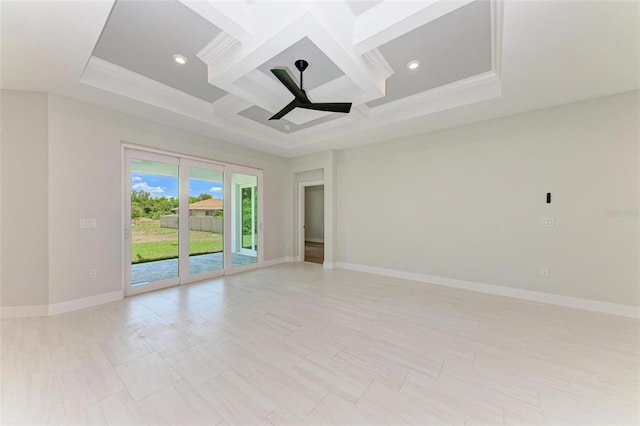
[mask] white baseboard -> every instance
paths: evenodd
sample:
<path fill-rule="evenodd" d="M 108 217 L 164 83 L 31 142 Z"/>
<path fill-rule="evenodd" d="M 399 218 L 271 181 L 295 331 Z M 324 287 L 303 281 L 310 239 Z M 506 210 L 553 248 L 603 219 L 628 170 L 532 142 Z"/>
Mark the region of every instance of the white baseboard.
<path fill-rule="evenodd" d="M 336 262 L 335 266 L 339 268 L 410 280 L 490 294 L 561 306 L 635 318 L 640 318 L 640 307 L 633 306 L 560 295 L 513 288 L 489 284 L 428 275 L 383 268 L 373 267 L 366 265 Z"/>
<path fill-rule="evenodd" d="M 305 242 L 320 243 L 324 243 L 324 239 L 322 238 L 305 238 Z"/>
<path fill-rule="evenodd" d="M 293 261 L 293 257 L 289 256 L 285 256 L 287 257 L 284 257 L 273 259 L 268 260 L 263 262 L 263 267 L 267 267 L 276 265 L 284 263 L 288 263 Z"/>
<path fill-rule="evenodd" d="M 333 269 L 337 267 L 339 267 L 337 263 L 331 262 L 325 262 L 327 261 L 323 262 L 323 268 L 326 269 Z"/>
<path fill-rule="evenodd" d="M 124 296 L 122 290 L 121 290 L 108 293 L 62 302 L 49 305 L 49 315 L 55 315 L 67 312 L 74 311 L 112 302 L 122 300 Z"/>
<path fill-rule="evenodd" d="M 28 306 L 5 306 L 0 308 L 0 318 L 5 319 L 18 318 L 41 317 L 48 316 L 48 305 L 30 305 Z"/>
<path fill-rule="evenodd" d="M 122 300 L 124 296 L 122 290 L 112 292 L 48 305 L 14 306 L 2 307 L 0 311 L 0 317 L 4 319 L 52 316 L 63 313 L 87 308 L 112 302 Z"/>

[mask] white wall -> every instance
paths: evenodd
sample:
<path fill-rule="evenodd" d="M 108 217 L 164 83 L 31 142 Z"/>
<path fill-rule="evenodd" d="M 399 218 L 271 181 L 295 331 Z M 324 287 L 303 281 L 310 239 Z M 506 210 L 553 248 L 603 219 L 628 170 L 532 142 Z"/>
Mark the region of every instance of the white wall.
<path fill-rule="evenodd" d="M 324 185 L 318 185 L 314 186 L 305 187 L 305 241 L 318 242 L 324 242 Z"/>
<path fill-rule="evenodd" d="M 0 242 L 2 256 L 0 260 L 0 300 L 3 306 L 46 305 L 49 299 L 48 276 L 48 231 L 47 222 L 49 195 L 47 175 L 48 171 L 47 128 L 47 95 L 42 93 L 12 92 L 1 91 L 0 101 L 2 105 L 1 112 L 0 154 L 1 164 L 0 190 L 2 211 L 0 215 L 0 227 L 2 231 Z"/>
<path fill-rule="evenodd" d="M 13 111 L 8 121 L 18 123 L 24 121 L 38 131 L 38 146 L 17 146 L 12 140 L 2 141 L 3 154 L 10 151 L 12 159 L 4 155 L 2 173 L 14 184 L 27 177 L 27 172 L 17 165 L 26 165 L 29 157 L 37 170 L 26 187 L 36 192 L 38 205 L 48 197 L 48 212 L 38 216 L 43 229 L 37 231 L 49 236 L 48 258 L 46 237 L 36 257 L 37 262 L 29 261 L 30 270 L 20 276 L 10 271 L 12 280 L 4 281 L 3 293 L 12 294 L 37 279 L 40 287 L 48 289 L 48 293 L 29 291 L 29 297 L 2 300 L 4 307 L 9 303 L 26 305 L 45 302 L 53 304 L 117 291 L 122 288 L 122 176 L 121 145 L 123 141 L 184 154 L 263 169 L 265 205 L 264 220 L 264 261 L 291 256 L 291 193 L 283 189 L 291 187 L 291 178 L 286 160 L 116 112 L 54 95 L 46 96 L 19 92 L 3 91 L 3 123 L 5 110 Z M 9 230 L 28 219 L 21 219 L 24 195 L 20 195 L 22 205 L 15 203 L 18 192 L 5 192 L 3 179 L 2 203 L 3 208 L 2 225 L 2 264 L 12 264 L 20 259 L 19 254 L 7 253 L 6 247 L 14 244 Z M 45 97 L 34 114 L 31 107 L 20 107 L 33 96 Z M 96 218 L 96 229 L 79 229 L 80 218 Z M 99 268 L 99 278 L 90 281 L 88 272 L 90 268 Z M 40 273 L 40 264 L 46 270 L 47 258 L 49 263 L 48 274 Z M 5 170 L 5 163 L 16 164 Z"/>
<path fill-rule="evenodd" d="M 470 281 L 628 305 L 640 305 L 639 152 L 639 91 L 533 112 L 395 141 L 342 151 L 337 154 L 337 261 L 346 263 Z M 543 217 L 555 217 L 556 226 L 548 229 L 540 225 Z M 548 266 L 552 276 L 540 277 L 540 266 Z M 546 192 L 552 192 L 552 204 L 545 204 Z M 618 217 L 607 216 L 606 211 L 618 211 Z"/>

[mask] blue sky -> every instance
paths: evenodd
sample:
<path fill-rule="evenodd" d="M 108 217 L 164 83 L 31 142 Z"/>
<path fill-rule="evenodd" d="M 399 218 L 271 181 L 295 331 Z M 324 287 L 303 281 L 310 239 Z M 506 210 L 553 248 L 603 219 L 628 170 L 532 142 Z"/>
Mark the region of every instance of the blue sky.
<path fill-rule="evenodd" d="M 133 172 L 131 176 L 131 189 L 145 191 L 150 193 L 152 197 L 178 197 L 178 177 L 165 176 L 153 174 L 148 174 Z M 197 196 L 203 193 L 209 194 L 214 198 L 223 198 L 222 182 L 214 182 L 195 179 L 190 179 L 189 190 L 189 196 Z"/>

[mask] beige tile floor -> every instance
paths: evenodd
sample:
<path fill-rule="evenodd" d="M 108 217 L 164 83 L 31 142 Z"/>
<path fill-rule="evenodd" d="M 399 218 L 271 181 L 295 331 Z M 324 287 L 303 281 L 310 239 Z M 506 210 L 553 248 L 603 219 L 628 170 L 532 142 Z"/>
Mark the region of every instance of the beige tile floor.
<path fill-rule="evenodd" d="M 45 318 L 2 320 L 1 424 L 215 425 L 394 424 L 516 425 L 531 424 L 565 425 L 574 424 L 639 425 L 639 320 L 635 320 L 341 270 L 328 271 L 312 264 L 289 264 L 141 295 L 92 309 Z"/>

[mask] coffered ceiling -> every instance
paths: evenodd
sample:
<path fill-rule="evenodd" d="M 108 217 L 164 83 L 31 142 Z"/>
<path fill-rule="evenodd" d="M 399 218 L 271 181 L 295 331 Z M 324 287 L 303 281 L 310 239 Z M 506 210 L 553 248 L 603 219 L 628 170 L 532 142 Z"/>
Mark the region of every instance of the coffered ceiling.
<path fill-rule="evenodd" d="M 425 2 L 362 3 L 259 2 L 214 3 L 172 0 L 153 2 L 117 0 L 81 79 L 83 83 L 154 105 L 164 107 L 169 100 L 173 111 L 187 116 L 196 108 L 205 119 L 230 130 L 260 137 L 266 142 L 286 149 L 321 141 L 329 130 L 334 135 L 354 127 L 375 125 L 377 117 L 394 113 L 396 121 L 425 107 L 432 111 L 450 107 L 449 101 L 462 105 L 499 95 L 497 36 L 492 47 L 492 28 L 500 25 L 499 4 L 484 0 L 433 3 Z M 313 102 L 353 102 L 352 114 L 345 114 L 296 109 L 279 121 L 268 119 L 292 100 L 292 94 L 270 73 L 272 68 L 286 68 L 300 86 L 298 73 L 293 64 L 298 58 L 308 61 L 310 65 L 304 77 L 304 88 Z M 188 63 L 179 66 L 172 58 L 176 54 L 184 56 Z M 409 70 L 406 65 L 413 60 L 421 61 L 419 69 Z M 496 61 L 491 60 L 495 49 Z"/>
<path fill-rule="evenodd" d="M 178 126 L 219 139 L 286 156 L 368 143 L 621 91 L 639 88 L 638 4 L 634 2 L 505 2 L 498 0 L 344 1 L 311 1 L 112 0 L 89 2 L 2 2 L 2 87 L 55 92 Z M 281 120 L 268 119 L 292 100 L 292 94 L 269 72 L 273 68 L 286 68 L 299 85 L 299 75 L 293 64 L 299 58 L 310 62 L 304 74 L 304 88 L 313 102 L 353 102 L 350 114 L 295 109 Z M 51 71 L 29 69 L 24 63 L 32 58 L 37 63 L 47 62 Z M 172 59 L 179 54 L 188 61 L 181 66 Z M 411 71 L 407 63 L 418 60 L 420 67 Z M 56 57 L 44 48 L 52 46 Z M 65 67 L 55 65 L 58 57 Z"/>

